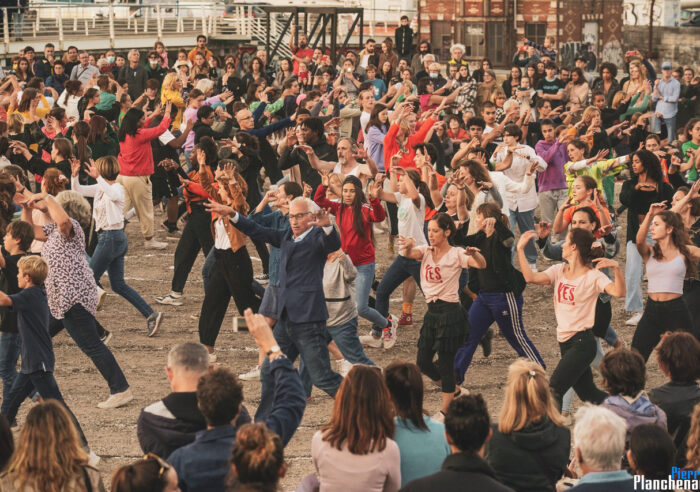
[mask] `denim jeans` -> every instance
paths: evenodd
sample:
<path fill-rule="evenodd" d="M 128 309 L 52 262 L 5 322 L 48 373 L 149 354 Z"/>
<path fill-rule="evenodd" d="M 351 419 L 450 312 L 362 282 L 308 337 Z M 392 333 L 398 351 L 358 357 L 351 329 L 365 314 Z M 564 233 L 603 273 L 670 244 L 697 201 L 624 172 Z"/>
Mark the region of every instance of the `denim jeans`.
<path fill-rule="evenodd" d="M 64 314 L 63 320 L 51 318 L 50 325 L 50 332 L 53 336 L 65 328 L 81 350 L 89 357 L 108 384 L 111 394 L 119 393 L 127 390 L 129 385 L 119 365 L 111 352 L 104 344 L 98 334 L 95 324 L 95 318 L 81 304 L 76 304 Z"/>
<path fill-rule="evenodd" d="M 521 234 L 530 230 L 534 230 L 534 218 L 535 210 L 525 211 L 518 211 L 510 210 L 509 215 L 510 227 L 512 232 L 515 233 L 515 229 L 516 223 Z M 532 264 L 536 263 L 538 254 L 534 238 L 525 246 L 525 255 L 529 263 Z M 515 242 L 511 253 L 514 255 L 515 249 Z M 522 264 L 520 268 L 524 268 Z"/>
<path fill-rule="evenodd" d="M 383 318 L 387 317 L 389 312 L 390 295 L 409 277 L 413 277 L 419 287 L 420 285 L 420 269 L 421 263 L 415 260 L 401 256 L 397 256 L 392 263 L 384 275 L 376 290 L 376 309 Z M 384 324 L 373 326 L 374 330 L 385 328 L 389 322 L 384 319 Z"/>
<path fill-rule="evenodd" d="M 343 378 L 331 369 L 326 337 L 326 329 L 325 322 L 316 322 L 300 324 L 293 324 L 289 322 L 285 311 L 275 325 L 273 332 L 276 340 L 282 352 L 293 362 L 299 357 L 309 372 L 310 378 L 313 384 L 334 398 Z M 261 400 L 255 418 L 256 422 L 265 420 L 272 409 L 274 398 L 274 383 L 270 368 L 269 358 L 265 358 L 261 368 Z"/>
<path fill-rule="evenodd" d="M 87 441 L 80 425 L 72 412 L 65 402 L 59 389 L 52 372 L 38 371 L 31 373 L 21 373 L 17 376 L 10 392 L 9 398 L 3 400 L 0 412 L 6 417 L 9 422 L 13 422 L 22 403 L 35 389 L 41 394 L 43 399 L 54 399 L 61 403 L 68 412 L 75 426 L 83 445 L 87 447 Z"/>
<path fill-rule="evenodd" d="M 375 273 L 376 262 L 373 262 L 368 264 L 356 266 L 357 272 L 357 276 L 355 280 L 355 301 L 357 305 L 358 315 L 373 323 L 372 325 L 381 326 L 386 324 L 386 317 L 381 315 L 378 311 L 368 306 L 369 296 Z"/>
<path fill-rule="evenodd" d="M 540 217 L 542 221 L 553 224 L 555 218 L 558 211 L 565 203 L 568 197 L 568 191 L 567 187 L 562 189 L 558 189 L 543 191 L 538 193 L 539 204 L 540 208 Z M 557 236 L 560 239 L 564 239 L 564 233 Z"/>
<path fill-rule="evenodd" d="M 667 128 L 668 140 L 669 143 L 673 142 L 676 137 L 676 127 L 677 115 L 671 118 L 663 118 Z M 652 132 L 660 134 L 661 132 L 661 119 L 654 115 L 651 122 Z"/>
<path fill-rule="evenodd" d="M 128 244 L 127 237 L 123 229 L 102 231 L 98 232 L 98 244 L 90 260 L 90 266 L 98 286 L 101 276 L 107 271 L 112 290 L 128 301 L 146 318 L 153 313 L 152 307 L 131 287 L 124 281 L 124 258 L 128 250 Z"/>
<path fill-rule="evenodd" d="M 3 402 L 8 401 L 11 390 L 18 373 L 16 367 L 20 352 L 20 339 L 18 333 L 3 332 L 0 336 L 0 379 L 2 380 L 3 388 L 2 398 Z"/>
<path fill-rule="evenodd" d="M 637 249 L 635 241 L 627 241 L 627 254 L 625 268 L 625 280 L 626 288 L 625 307 L 626 311 L 638 313 L 643 311 L 642 283 L 644 263 L 642 258 Z M 651 238 L 651 233 L 647 237 L 647 243 L 653 245 Z"/>

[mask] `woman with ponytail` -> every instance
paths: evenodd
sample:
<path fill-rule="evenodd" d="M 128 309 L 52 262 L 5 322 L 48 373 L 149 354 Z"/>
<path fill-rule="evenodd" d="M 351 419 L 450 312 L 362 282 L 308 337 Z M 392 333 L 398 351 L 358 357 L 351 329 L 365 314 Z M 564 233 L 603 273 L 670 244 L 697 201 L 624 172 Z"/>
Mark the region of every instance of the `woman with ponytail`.
<path fill-rule="evenodd" d="M 595 321 L 596 304 L 600 293 L 604 292 L 614 297 L 623 297 L 625 293 L 624 277 L 617 262 L 603 257 L 604 251 L 590 231 L 580 228 L 572 228 L 562 246 L 562 257 L 567 262 L 554 265 L 543 272 L 535 273 L 526 267 L 521 269 L 526 282 L 541 285 L 554 285 L 554 304 L 557 323 L 557 337 L 562 357 L 551 376 L 550 386 L 557 401 L 557 407 L 561 408 L 563 394 L 572 386 L 581 400 L 599 404 L 608 395 L 596 387 L 590 365 L 596 355 L 597 351 L 593 328 Z M 534 230 L 522 234 L 517 246 L 518 258 L 521 265 L 526 265 L 525 246 L 535 235 Z M 600 269 L 609 268 L 614 269 L 614 281 L 611 281 Z"/>
<path fill-rule="evenodd" d="M 446 213 L 440 213 L 429 222 L 428 229 L 429 245 L 415 247 L 415 238 L 400 237 L 399 242 L 403 256 L 420 262 L 420 285 L 425 295 L 428 306 L 428 310 L 419 336 L 417 362 L 422 372 L 435 382 L 441 384 L 442 396 L 442 408 L 433 418 L 443 423 L 448 406 L 453 399 L 461 394 L 461 389 L 455 383 L 453 363 L 457 351 L 465 341 L 469 328 L 468 317 L 459 300 L 459 278 L 464 268 L 482 269 L 486 267 L 486 261 L 477 248 L 470 247 L 466 249 L 451 246 L 450 241 L 457 231 L 452 219 Z M 436 352 L 438 356 L 437 363 L 433 362 Z"/>
<path fill-rule="evenodd" d="M 489 463 L 494 470 L 499 481 L 517 491 L 554 490 L 556 483 L 563 475 L 569 462 L 570 432 L 556 406 L 550 391 L 545 371 L 539 364 L 525 359 L 518 359 L 509 366 L 503 406 L 500 413 L 498 424 L 494 426 L 492 437 L 488 444 L 487 454 Z"/>
<path fill-rule="evenodd" d="M 637 349 L 646 361 L 660 340 L 662 334 L 667 331 L 694 331 L 691 317 L 688 308 L 682 298 L 685 278 L 694 278 L 696 273 L 696 264 L 700 256 L 700 249 L 691 243 L 680 215 L 674 212 L 663 210 L 668 206 L 664 203 L 652 203 L 636 235 L 636 247 L 646 266 L 648 282 L 648 297 L 645 309 L 635 331 L 631 347 Z M 656 243 L 651 247 L 646 241 L 649 230 L 651 230 L 651 239 Z"/>

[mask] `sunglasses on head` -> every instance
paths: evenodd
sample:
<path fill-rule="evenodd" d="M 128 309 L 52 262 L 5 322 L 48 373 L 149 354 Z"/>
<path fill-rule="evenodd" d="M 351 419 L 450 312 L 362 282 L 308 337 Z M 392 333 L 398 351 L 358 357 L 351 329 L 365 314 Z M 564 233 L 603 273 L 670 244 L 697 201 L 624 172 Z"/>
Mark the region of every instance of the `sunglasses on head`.
<path fill-rule="evenodd" d="M 147 453 L 143 459 L 146 460 L 156 460 L 160 467 L 158 474 L 158 479 L 162 478 L 165 473 L 171 468 L 171 465 L 164 460 L 158 456 L 152 453 Z"/>

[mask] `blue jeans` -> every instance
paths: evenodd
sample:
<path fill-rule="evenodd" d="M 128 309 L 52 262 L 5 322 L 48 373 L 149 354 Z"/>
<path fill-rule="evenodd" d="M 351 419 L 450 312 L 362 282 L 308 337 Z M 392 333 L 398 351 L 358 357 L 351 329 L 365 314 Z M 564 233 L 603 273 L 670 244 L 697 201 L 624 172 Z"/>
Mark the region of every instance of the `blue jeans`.
<path fill-rule="evenodd" d="M 99 281 L 103 274 L 107 271 L 112 290 L 128 301 L 146 318 L 153 313 L 152 307 L 131 287 L 124 281 L 124 257 L 128 250 L 128 244 L 127 237 L 123 229 L 119 230 L 98 231 L 98 244 L 90 260 L 90 265 L 96 281 L 99 286 Z"/>
<path fill-rule="evenodd" d="M 676 136 L 676 127 L 677 115 L 671 118 L 663 118 L 667 128 L 668 142 L 671 143 L 675 140 Z M 651 124 L 652 132 L 657 133 L 661 133 L 661 119 L 654 115 Z"/>
<path fill-rule="evenodd" d="M 0 336 L 0 376 L 3 386 L 3 392 L 2 394 L 3 402 L 8 401 L 11 390 L 18 373 L 16 367 L 20 352 L 20 339 L 18 333 L 3 332 Z"/>
<path fill-rule="evenodd" d="M 326 337 L 326 329 L 325 322 L 318 322 L 299 324 L 293 324 L 288 319 L 285 310 L 272 331 L 282 352 L 293 362 L 299 357 L 308 371 L 312 383 L 334 398 L 343 378 L 331 369 Z M 269 358 L 265 358 L 261 367 L 261 400 L 255 416 L 256 422 L 265 420 L 272 409 L 274 398 L 274 383 L 270 368 Z"/>
<path fill-rule="evenodd" d="M 626 288 L 625 307 L 626 311 L 638 313 L 643 311 L 643 303 L 642 286 L 644 266 L 643 260 L 637 249 L 635 240 L 627 241 L 627 255 L 625 267 L 625 280 Z M 647 237 L 647 243 L 653 246 L 654 242 L 651 239 L 651 232 Z"/>
<path fill-rule="evenodd" d="M 378 311 L 368 306 L 370 290 L 374 279 L 376 262 L 373 262 L 368 264 L 356 266 L 357 272 L 357 276 L 355 280 L 355 291 L 356 289 L 355 301 L 357 305 L 358 315 L 366 319 L 377 326 L 386 325 L 386 317 L 381 315 Z"/>
<path fill-rule="evenodd" d="M 384 319 L 384 324 L 373 326 L 373 330 L 378 331 L 377 328 L 382 329 L 389 325 L 386 319 L 389 312 L 390 295 L 409 277 L 413 277 L 420 288 L 420 269 L 421 263 L 415 260 L 401 256 L 397 256 L 392 263 L 379 284 L 376 291 L 376 310 Z"/>
<path fill-rule="evenodd" d="M 65 328 L 81 350 L 89 357 L 108 384 L 111 394 L 119 393 L 127 390 L 129 385 L 119 365 L 111 352 L 104 344 L 98 334 L 95 323 L 95 318 L 81 304 L 76 304 L 64 314 L 63 320 L 51 318 L 50 325 L 50 332 L 53 336 Z"/>
<path fill-rule="evenodd" d="M 516 223 L 521 234 L 527 231 L 534 230 L 534 218 L 535 210 L 525 211 L 518 211 L 510 210 L 509 215 L 510 227 L 512 232 L 515 233 L 515 229 Z M 525 255 L 529 263 L 532 264 L 536 263 L 538 254 L 534 239 L 525 246 Z M 515 250 L 513 245 L 513 255 Z M 521 265 L 521 269 L 526 266 Z"/>

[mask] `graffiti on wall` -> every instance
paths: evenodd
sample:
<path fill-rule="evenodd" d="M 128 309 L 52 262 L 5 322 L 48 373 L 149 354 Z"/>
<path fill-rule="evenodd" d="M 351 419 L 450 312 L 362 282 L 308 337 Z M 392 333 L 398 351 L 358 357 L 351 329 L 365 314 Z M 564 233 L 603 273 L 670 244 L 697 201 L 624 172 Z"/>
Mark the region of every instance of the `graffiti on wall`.
<path fill-rule="evenodd" d="M 587 61 L 586 71 L 590 72 L 595 71 L 597 64 L 597 57 L 593 49 L 593 45 L 589 43 L 573 42 L 568 42 L 560 45 L 560 53 L 559 53 L 562 66 L 566 66 L 573 67 L 575 64 L 575 59 L 580 55 L 584 56 Z"/>
<path fill-rule="evenodd" d="M 621 43 L 617 40 L 612 40 L 604 45 L 603 50 L 601 54 L 601 62 L 609 62 L 617 66 L 624 66 L 623 50 Z"/>
<path fill-rule="evenodd" d="M 648 25 L 650 18 L 650 2 L 647 0 L 633 0 L 624 3 L 623 22 L 626 25 L 630 25 L 634 26 L 639 25 Z M 662 12 L 662 5 L 657 2 L 651 15 L 656 25 L 661 20 Z"/>

